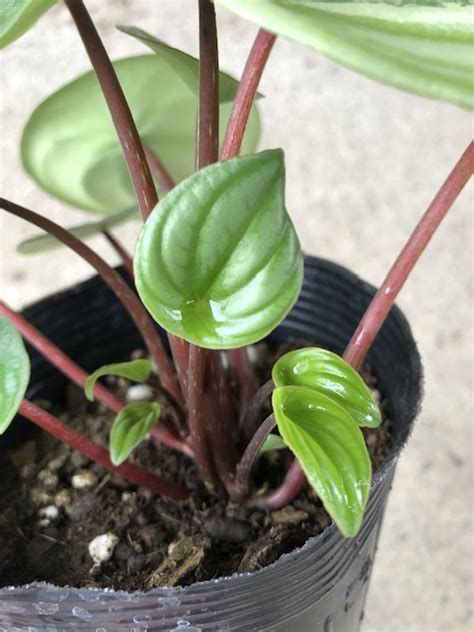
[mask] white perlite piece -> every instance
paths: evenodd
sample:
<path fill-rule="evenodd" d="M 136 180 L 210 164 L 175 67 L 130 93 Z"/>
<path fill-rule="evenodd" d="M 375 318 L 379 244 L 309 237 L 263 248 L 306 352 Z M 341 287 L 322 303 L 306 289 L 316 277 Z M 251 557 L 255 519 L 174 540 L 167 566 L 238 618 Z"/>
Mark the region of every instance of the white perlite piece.
<path fill-rule="evenodd" d="M 88 470 L 81 470 L 72 476 L 71 482 L 74 489 L 83 489 L 97 486 L 97 477 L 92 471 Z"/>
<path fill-rule="evenodd" d="M 49 520 L 53 520 L 57 518 L 59 516 L 59 512 L 58 508 L 54 505 L 48 505 L 48 506 L 41 508 L 38 513 L 41 517 Z"/>
<path fill-rule="evenodd" d="M 109 560 L 112 556 L 114 550 L 119 541 L 119 538 L 111 532 L 107 532 L 107 533 L 97 536 L 89 543 L 88 548 L 89 553 L 95 564 L 100 564 Z"/>
<path fill-rule="evenodd" d="M 132 402 L 151 401 L 154 395 L 153 390 L 151 387 L 145 384 L 137 384 L 129 387 L 126 393 L 126 398 L 127 402 L 131 403 Z"/>

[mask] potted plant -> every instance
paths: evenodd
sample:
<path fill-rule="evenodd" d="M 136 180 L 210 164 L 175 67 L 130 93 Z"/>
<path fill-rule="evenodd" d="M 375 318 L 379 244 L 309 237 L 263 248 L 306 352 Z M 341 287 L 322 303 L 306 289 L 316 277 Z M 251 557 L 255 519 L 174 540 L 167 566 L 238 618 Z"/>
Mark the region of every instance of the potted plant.
<path fill-rule="evenodd" d="M 411 268 L 473 170 L 473 147 L 469 146 L 434 200 L 357 326 L 373 291 L 349 274 L 324 262 L 307 260 L 305 284 L 298 305 L 276 333 L 277 338 L 304 337 L 312 346 L 297 347 L 278 360 L 260 388 L 244 345 L 254 344 L 271 333 L 291 308 L 301 290 L 303 262 L 296 234 L 284 207 L 284 172 L 282 151 L 274 150 L 237 158 L 260 77 L 276 36 L 260 30 L 239 86 L 228 76 L 219 75 L 215 18 L 212 3 L 200 1 L 200 62 L 133 28 L 123 29 L 150 46 L 162 62 L 157 81 L 170 69 L 180 77 L 171 105 L 193 115 L 193 102 L 184 103 L 182 84 L 199 98 L 196 174 L 189 175 L 189 135 L 183 134 L 183 163 L 173 155 L 176 133 L 167 147 L 157 142 L 167 134 L 145 132 L 150 103 L 137 98 L 139 136 L 111 65 L 82 2 L 69 0 L 68 6 L 89 53 L 121 141 L 140 209 L 145 220 L 133 262 L 108 230 L 129 214 L 130 190 L 95 95 L 93 75 L 80 78 L 44 102 L 32 115 L 21 143 L 25 167 L 46 190 L 80 207 L 108 213 L 110 203 L 121 211 L 94 224 L 67 232 L 46 218 L 5 199 L 1 208 L 36 224 L 86 258 L 118 296 L 140 332 L 150 357 L 125 361 L 136 344 L 122 314 L 115 332 L 107 295 L 97 281 L 75 290 L 81 315 L 79 324 L 70 315 L 71 294 L 58 297 L 55 314 L 69 313 L 66 331 L 55 330 L 51 315 L 41 321 L 46 304 L 28 318 L 62 341 L 61 350 L 19 315 L 2 303 L 2 431 L 10 424 L 16 410 L 86 456 L 141 487 L 164 496 L 180 506 L 201 503 L 193 519 L 200 525 L 194 534 L 168 543 L 167 558 L 152 541 L 145 584 L 131 588 L 152 588 L 149 592 L 108 593 L 98 589 L 72 590 L 36 585 L 2 593 L 3 614 L 11 626 L 56 626 L 60 629 L 132 629 L 134 624 L 152 629 L 249 629 L 354 630 L 358 626 L 382 514 L 397 455 L 409 431 L 419 402 L 420 367 L 413 341 L 401 314 L 393 310 L 372 350 L 373 365 L 392 418 L 392 449 L 373 478 L 370 498 L 371 465 L 360 427 L 379 427 L 382 416 L 357 372 Z M 232 2 L 232 6 L 245 13 L 256 11 L 262 25 L 319 47 L 344 26 L 348 36 L 323 51 L 388 82 L 467 105 L 472 98 L 461 60 L 437 73 L 418 64 L 368 64 L 374 56 L 357 50 L 358 29 L 393 40 L 393 7 L 382 6 L 368 17 L 352 2 L 355 15 L 295 4 Z M 59 369 L 116 414 L 110 433 L 110 452 L 24 397 L 29 378 L 28 357 L 12 324 Z M 306 487 L 304 499 L 326 509 L 335 522 L 301 548 L 260 572 L 172 588 L 193 578 L 215 544 L 230 555 L 239 539 L 248 546 L 251 510 L 259 527 L 267 530 L 242 559 L 239 570 L 255 570 L 267 562 L 268 539 L 282 543 L 280 552 L 299 546 L 306 537 L 296 525 L 313 520 L 299 505 L 285 510 L 303 488 L 307 477 L 317 496 Z M 201 482 L 170 479 L 170 472 L 148 472 L 134 454 L 149 432 L 160 442 L 192 459 Z M 91 576 L 82 585 L 102 586 L 109 560 L 129 555 L 115 533 L 107 530 L 89 541 Z M 123 278 L 76 237 L 101 229 L 120 252 L 129 275 L 133 276 L 139 298 Z M 158 61 L 147 57 L 114 64 L 122 85 L 153 84 Z M 120 391 L 110 392 L 96 381 L 107 373 L 147 384 L 138 400 L 124 406 Z M 39 3 L 27 3 L 9 13 L 5 40 L 18 33 L 38 14 Z M 219 90 L 224 103 L 236 97 L 218 160 Z M 419 17 L 406 12 L 398 27 L 401 41 L 418 43 Z M 449 47 L 463 29 L 462 18 L 439 10 L 435 16 L 451 21 L 452 32 L 442 44 Z M 78 331 L 81 363 L 94 371 L 89 376 L 67 356 L 74 330 Z M 174 369 L 171 363 L 146 309 L 167 333 Z M 112 334 L 93 367 L 88 347 Z M 56 505 L 45 505 L 43 521 L 54 521 L 60 513 Z M 75 479 L 78 487 L 90 484 L 95 472 L 89 470 Z M 149 165 L 166 195 L 158 202 Z M 82 112 L 85 135 L 78 134 L 74 107 Z M 281 453 L 286 446 L 298 457 L 290 466 Z M 181 181 L 175 188 L 167 169 L 168 163 Z M 83 319 L 92 307 L 91 337 Z M 430 8 L 424 28 L 436 28 Z M 314 344 L 341 352 L 348 341 L 343 358 Z M 432 62 L 433 51 L 425 49 L 426 65 Z M 279 467 L 281 480 L 269 485 Z M 195 125 L 187 115 L 185 133 Z M 263 414 L 271 394 L 273 409 Z M 265 472 L 264 461 L 275 466 Z M 260 456 L 267 449 L 273 458 Z"/>

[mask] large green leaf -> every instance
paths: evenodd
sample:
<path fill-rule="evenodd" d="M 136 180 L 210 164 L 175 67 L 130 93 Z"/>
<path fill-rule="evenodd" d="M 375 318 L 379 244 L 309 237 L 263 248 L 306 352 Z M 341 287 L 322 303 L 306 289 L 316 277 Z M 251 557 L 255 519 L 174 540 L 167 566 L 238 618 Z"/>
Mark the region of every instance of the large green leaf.
<path fill-rule="evenodd" d="M 160 414 L 160 405 L 156 403 L 139 402 L 130 404 L 126 406 L 119 412 L 114 421 L 109 438 L 109 443 L 110 457 L 113 464 L 117 466 L 124 462 L 133 450 L 141 443 L 157 420 Z"/>
<path fill-rule="evenodd" d="M 162 60 L 169 64 L 171 68 L 175 70 L 193 93 L 198 95 L 199 91 L 199 60 L 192 56 L 166 44 L 145 31 L 136 27 L 116 26 L 119 30 L 137 39 L 154 51 Z M 221 103 L 225 103 L 233 101 L 238 87 L 238 82 L 228 74 L 221 72 L 219 74 L 219 98 Z"/>
<path fill-rule="evenodd" d="M 456 103 L 466 107 L 474 108 L 473 59 L 474 55 L 473 0 L 375 0 L 370 1 L 350 0 L 303 1 L 297 0 L 216 0 L 221 5 L 271 31 L 310 46 L 338 62 L 380 81 L 408 91 Z"/>
<path fill-rule="evenodd" d="M 348 412 L 322 393 L 306 388 L 290 386 L 276 388 L 272 397 L 273 407 L 279 430 L 285 442 L 298 459 L 310 485 L 314 488 L 326 509 L 345 537 L 354 537 L 360 529 L 370 489 L 371 473 L 371 463 L 361 431 Z"/>
<path fill-rule="evenodd" d="M 17 412 L 27 388 L 30 376 L 30 365 L 29 358 L 24 346 L 22 338 L 14 326 L 4 316 L 0 316 L 0 434 L 4 432 L 10 424 Z"/>
<path fill-rule="evenodd" d="M 87 398 L 92 401 L 94 398 L 94 389 L 96 381 L 101 377 L 107 375 L 111 375 L 123 377 L 138 382 L 145 382 L 149 377 L 152 371 L 152 364 L 151 360 L 145 359 L 137 359 L 130 361 L 104 365 L 95 370 L 87 379 L 84 389 Z"/>
<path fill-rule="evenodd" d="M 23 165 L 40 186 L 54 196 L 71 205 L 88 211 L 111 214 L 136 206 L 136 200 L 117 135 L 94 72 L 90 71 L 63 87 L 40 104 L 32 114 L 24 129 L 21 146 Z M 113 63 L 143 141 L 160 159 L 176 181 L 186 178 L 194 169 L 197 98 L 177 71 L 155 54 L 128 58 Z M 252 152 L 255 148 L 259 132 L 259 119 L 254 107 L 244 141 L 243 152 Z M 232 105 L 224 102 L 220 107 L 221 135 L 225 128 Z"/>
<path fill-rule="evenodd" d="M 0 4 L 0 48 L 4 47 L 18 38 L 32 26 L 36 23 L 37 20 L 55 4 L 59 0 L 2 0 Z"/>
<path fill-rule="evenodd" d="M 326 395 L 347 410 L 359 426 L 377 427 L 382 421 L 380 410 L 374 401 L 369 390 L 358 373 L 338 355 L 320 348 L 302 348 L 288 353 L 281 357 L 274 366 L 272 372 L 272 378 L 276 386 L 301 386 L 313 389 Z"/>
<path fill-rule="evenodd" d="M 303 260 L 298 239 L 284 205 L 284 164 L 282 150 L 273 150 L 214 164 L 195 173 L 169 193 L 156 207 L 141 230 L 135 256 L 135 282 L 142 301 L 158 323 L 172 333 L 202 347 L 215 348 L 232 348 L 252 343 L 264 337 L 282 320 L 297 298 L 302 283 Z"/>
<path fill-rule="evenodd" d="M 132 218 L 139 217 L 137 209 L 129 209 L 115 214 L 106 216 L 98 221 L 85 223 L 68 228 L 67 230 L 79 239 L 84 240 L 89 238 L 103 231 L 108 230 L 123 223 Z M 54 236 L 47 234 L 40 234 L 22 241 L 17 247 L 17 252 L 24 255 L 31 255 L 38 254 L 64 246 L 63 242 L 57 240 Z"/>

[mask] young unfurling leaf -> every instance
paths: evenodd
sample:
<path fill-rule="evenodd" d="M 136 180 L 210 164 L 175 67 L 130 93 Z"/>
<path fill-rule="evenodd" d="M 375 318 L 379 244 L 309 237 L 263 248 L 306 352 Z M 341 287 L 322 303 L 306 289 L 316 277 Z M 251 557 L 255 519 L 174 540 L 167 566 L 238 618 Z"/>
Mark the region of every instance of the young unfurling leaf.
<path fill-rule="evenodd" d="M 314 390 L 295 386 L 283 386 L 275 389 L 272 400 L 275 416 L 279 430 L 285 442 L 298 459 L 311 486 L 315 489 L 325 508 L 345 537 L 354 537 L 360 529 L 369 493 L 371 477 L 371 463 L 361 431 L 348 412 L 325 395 Z"/>
<path fill-rule="evenodd" d="M 340 356 L 321 348 L 302 348 L 285 354 L 277 361 L 272 370 L 272 379 L 276 386 L 299 386 L 313 389 L 329 397 L 345 409 L 353 418 L 359 426 L 376 427 L 380 424 L 382 419 L 379 407 L 374 401 L 368 388 L 358 373 L 346 362 Z"/>
<path fill-rule="evenodd" d="M 88 378 L 85 385 L 85 393 L 87 398 L 92 401 L 94 398 L 94 389 L 96 381 L 101 377 L 107 375 L 112 375 L 126 378 L 138 382 L 145 382 L 149 377 L 152 371 L 152 364 L 151 360 L 145 359 L 138 359 L 126 362 L 116 363 L 105 365 L 94 371 Z"/>
<path fill-rule="evenodd" d="M 0 316 L 0 434 L 4 432 L 10 424 L 16 414 L 27 388 L 30 376 L 30 362 L 21 336 L 7 318 Z"/>
<path fill-rule="evenodd" d="M 115 419 L 111 430 L 109 442 L 110 454 L 112 463 L 117 466 L 124 462 L 130 454 L 143 440 L 159 417 L 160 411 L 160 405 L 157 403 L 140 402 L 129 404 L 124 407 L 118 414 Z"/>

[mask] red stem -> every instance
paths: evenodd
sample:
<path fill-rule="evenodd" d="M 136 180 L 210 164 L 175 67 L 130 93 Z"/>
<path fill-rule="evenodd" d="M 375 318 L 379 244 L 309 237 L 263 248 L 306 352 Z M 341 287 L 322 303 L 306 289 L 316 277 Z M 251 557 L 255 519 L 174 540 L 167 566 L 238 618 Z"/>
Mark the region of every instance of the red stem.
<path fill-rule="evenodd" d="M 276 38 L 276 36 L 260 28 L 246 63 L 233 105 L 220 156 L 222 161 L 239 155 L 244 134 L 250 113 L 256 95 L 259 82 Z"/>
<path fill-rule="evenodd" d="M 273 412 L 259 427 L 246 448 L 237 467 L 237 473 L 235 479 L 235 491 L 232 497 L 233 502 L 239 501 L 248 494 L 250 486 L 250 477 L 253 466 L 257 458 L 264 441 L 271 432 L 275 426 L 276 422 Z"/>
<path fill-rule="evenodd" d="M 89 375 L 51 341 L 20 315 L 2 301 L 0 301 L 0 313 L 9 319 L 27 341 L 62 373 L 79 386 L 83 388 Z M 193 458 L 192 451 L 187 443 L 177 438 L 163 426 L 155 425 L 151 431 L 152 436 L 158 441 Z M 117 413 L 125 406 L 116 396 L 100 383 L 96 382 L 94 390 L 95 397 L 113 412 Z"/>
<path fill-rule="evenodd" d="M 119 241 L 108 231 L 102 231 L 103 235 L 108 242 L 118 255 L 125 269 L 133 280 L 133 261 L 131 257 Z"/>
<path fill-rule="evenodd" d="M 190 344 L 189 355 L 188 386 L 188 419 L 191 443 L 201 478 L 205 481 L 214 482 L 216 479 L 209 452 L 208 440 L 204 422 L 203 395 L 204 385 L 203 380 L 204 376 L 205 350 L 200 347 Z"/>
<path fill-rule="evenodd" d="M 90 248 L 66 230 L 48 219 L 36 213 L 21 206 L 0 198 L 0 208 L 35 225 L 47 232 L 76 252 L 95 269 L 114 292 L 127 310 L 134 321 L 144 340 L 156 365 L 162 384 L 175 398 L 179 400 L 178 391 L 171 366 L 157 334 L 152 320 L 135 294 L 115 270 L 110 266 Z"/>
<path fill-rule="evenodd" d="M 135 485 L 147 488 L 154 492 L 167 497 L 175 501 L 185 500 L 189 495 L 189 491 L 182 486 L 172 481 L 152 474 L 131 463 L 127 462 L 119 466 L 114 466 L 111 462 L 107 450 L 76 431 L 62 421 L 43 410 L 27 400 L 23 400 L 19 409 L 19 413 L 55 437 L 95 462 L 99 463 L 109 471 L 118 473 Z"/>
<path fill-rule="evenodd" d="M 260 28 L 247 60 L 234 101 L 225 136 L 220 156 L 220 160 L 225 160 L 238 156 L 241 146 L 253 103 L 255 99 L 259 82 L 276 38 L 276 36 Z M 237 348 L 229 351 L 229 360 L 240 388 L 241 411 L 246 409 L 257 388 L 257 383 L 252 365 L 245 348 Z"/>
<path fill-rule="evenodd" d="M 261 408 L 265 402 L 272 393 L 274 389 L 274 382 L 270 379 L 259 388 L 250 402 L 241 421 L 241 427 L 244 437 L 249 440 L 255 432 Z"/>
<path fill-rule="evenodd" d="M 170 174 L 158 157 L 150 148 L 145 145 L 143 145 L 147 161 L 149 165 L 151 171 L 159 182 L 164 190 L 168 192 L 174 188 L 175 183 Z"/>
<path fill-rule="evenodd" d="M 89 13 L 81 0 L 65 0 L 67 6 L 75 23 L 96 74 L 107 104 L 123 150 L 143 218 L 146 219 L 156 205 L 158 200 L 156 191 L 138 132 L 115 71 Z"/>
<path fill-rule="evenodd" d="M 343 355 L 344 359 L 354 368 L 358 368 L 389 312 L 398 294 L 408 277 L 416 262 L 426 247 L 435 231 L 465 185 L 474 172 L 474 141 L 470 143 L 442 186 L 410 236 L 405 246 L 369 305 Z M 292 501 L 304 486 L 306 479 L 299 463 L 295 458 L 281 486 L 253 504 L 269 509 L 276 509 L 284 506 Z"/>

